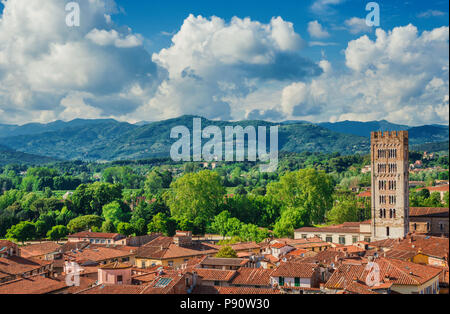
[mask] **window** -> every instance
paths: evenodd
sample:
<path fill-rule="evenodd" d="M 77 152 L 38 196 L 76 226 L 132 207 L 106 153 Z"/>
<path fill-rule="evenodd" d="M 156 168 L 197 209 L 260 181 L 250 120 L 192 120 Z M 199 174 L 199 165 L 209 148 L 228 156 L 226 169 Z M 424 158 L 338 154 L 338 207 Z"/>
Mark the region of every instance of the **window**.
<path fill-rule="evenodd" d="M 174 263 L 173 261 L 169 261 L 168 264 L 169 267 L 173 267 Z"/>
<path fill-rule="evenodd" d="M 300 278 L 296 277 L 295 280 L 295 287 L 300 287 Z"/>
<path fill-rule="evenodd" d="M 146 268 L 146 262 L 144 261 L 142 261 L 142 268 Z"/>
<path fill-rule="evenodd" d="M 358 237 L 354 236 L 352 238 L 352 242 L 355 243 L 358 241 Z"/>
<path fill-rule="evenodd" d="M 123 282 L 123 277 L 124 276 L 121 275 L 117 276 L 117 280 L 118 284 L 122 284 Z"/>
<path fill-rule="evenodd" d="M 440 231 L 443 231 L 444 229 L 444 225 L 441 221 L 439 224 Z"/>
<path fill-rule="evenodd" d="M 344 246 L 346 241 L 345 240 L 345 236 L 341 235 L 340 237 L 339 235 L 339 244 L 344 244 Z"/>
<path fill-rule="evenodd" d="M 307 238 L 307 235 L 306 234 L 302 234 L 302 238 L 305 239 Z"/>
<path fill-rule="evenodd" d="M 390 228 L 388 227 L 386 227 L 386 236 L 389 237 L 390 235 Z"/>
<path fill-rule="evenodd" d="M 429 222 L 427 222 L 427 231 L 430 231 L 431 230 L 431 226 Z"/>
<path fill-rule="evenodd" d="M 326 238 L 326 242 L 333 242 L 332 237 L 331 235 L 327 235 Z"/>
<path fill-rule="evenodd" d="M 369 242 L 370 243 L 371 242 L 371 238 L 369 237 L 365 237 L 364 240 L 365 242 Z"/>
<path fill-rule="evenodd" d="M 279 286 L 284 286 L 284 277 L 279 277 Z"/>
<path fill-rule="evenodd" d="M 214 281 L 214 285 L 216 286 L 220 286 L 220 282 L 218 281 Z"/>
<path fill-rule="evenodd" d="M 414 223 L 414 230 L 417 230 L 417 223 Z"/>

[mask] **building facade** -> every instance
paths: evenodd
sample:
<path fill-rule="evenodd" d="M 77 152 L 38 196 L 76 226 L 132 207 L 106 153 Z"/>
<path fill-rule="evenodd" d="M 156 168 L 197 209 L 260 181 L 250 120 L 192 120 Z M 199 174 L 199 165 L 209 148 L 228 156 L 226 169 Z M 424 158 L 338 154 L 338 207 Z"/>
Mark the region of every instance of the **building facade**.
<path fill-rule="evenodd" d="M 372 234 L 371 238 L 376 241 L 388 238 L 402 238 L 408 233 L 409 227 L 409 165 L 408 161 L 409 157 L 409 140 L 407 131 L 395 131 L 391 132 L 371 132 L 371 163 L 372 169 L 371 173 L 372 187 L 371 191 L 372 195 L 371 204 L 372 223 L 371 230 Z"/>

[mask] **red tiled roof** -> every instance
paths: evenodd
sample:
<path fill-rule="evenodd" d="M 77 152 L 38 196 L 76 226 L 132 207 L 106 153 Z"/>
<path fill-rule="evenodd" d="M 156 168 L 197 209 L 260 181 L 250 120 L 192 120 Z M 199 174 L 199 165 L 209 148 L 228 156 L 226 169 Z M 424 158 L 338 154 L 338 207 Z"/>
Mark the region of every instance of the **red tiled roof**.
<path fill-rule="evenodd" d="M 61 248 L 61 245 L 56 243 L 57 242 L 42 242 L 44 243 L 33 244 L 21 247 L 21 256 L 26 258 L 29 257 L 39 256 L 51 253 L 56 252 Z"/>
<path fill-rule="evenodd" d="M 249 268 L 241 267 L 237 272 L 236 276 L 233 278 L 232 283 L 234 285 L 242 285 L 263 286 L 270 286 L 270 277 L 273 270 L 269 269 L 259 268 Z"/>
<path fill-rule="evenodd" d="M 281 243 L 274 243 L 276 244 L 272 244 L 271 247 L 274 248 L 279 248 L 279 249 L 284 247 L 288 245 Z"/>
<path fill-rule="evenodd" d="M 66 282 L 38 275 L 30 277 L 26 278 L 22 278 L 2 284 L 0 284 L 0 295 L 3 294 L 44 294 L 63 289 L 63 288 L 67 287 Z"/>
<path fill-rule="evenodd" d="M 112 285 L 108 284 L 110 285 L 99 285 L 89 289 L 79 292 L 79 294 L 93 294 L 118 295 L 141 294 L 142 292 L 146 287 L 147 286 L 127 285 Z"/>
<path fill-rule="evenodd" d="M 361 198 L 367 197 L 371 197 L 371 192 L 372 191 L 369 190 L 365 191 L 361 193 L 360 192 L 357 196 Z"/>
<path fill-rule="evenodd" d="M 389 282 L 391 282 L 395 285 L 413 285 L 417 286 L 425 283 L 435 277 L 440 275 L 441 270 L 428 266 L 416 264 L 411 262 L 403 261 L 396 259 L 380 258 L 375 261 L 379 265 L 380 271 L 380 279 L 389 278 Z M 368 271 L 365 264 L 360 265 L 348 264 L 342 264 L 333 274 L 325 285 L 326 288 L 333 289 L 344 289 L 345 285 L 357 279 L 361 282 L 365 282 L 368 275 Z"/>
<path fill-rule="evenodd" d="M 213 254 L 217 252 L 218 250 L 216 246 L 204 243 L 195 244 L 188 247 L 184 247 L 178 246 L 173 243 L 173 238 L 169 237 L 159 237 L 141 247 L 136 251 L 136 256 L 142 258 L 167 259 L 187 257 L 200 256 L 204 255 Z"/>
<path fill-rule="evenodd" d="M 449 185 L 447 184 L 448 185 L 443 185 L 427 187 L 417 189 L 417 191 L 419 191 L 425 189 L 429 190 L 431 192 L 448 192 L 449 190 Z"/>
<path fill-rule="evenodd" d="M 34 270 L 38 270 L 45 266 L 52 264 L 48 261 L 42 261 L 38 259 L 32 258 L 27 259 L 22 257 L 14 256 L 6 258 L 0 258 L 0 272 L 13 275 L 19 275 L 30 272 Z"/>
<path fill-rule="evenodd" d="M 281 294 L 280 290 L 276 289 L 270 289 L 247 287 L 214 287 L 218 290 L 219 294 L 231 295 L 234 294 L 246 295 L 255 294 Z"/>
<path fill-rule="evenodd" d="M 226 270 L 212 269 L 200 268 L 196 268 L 195 271 L 203 280 L 208 281 L 224 281 L 228 282 L 229 281 L 236 275 L 236 271 L 234 270 Z"/>
<path fill-rule="evenodd" d="M 69 251 L 64 254 L 70 260 L 76 261 L 80 264 L 89 261 L 97 262 L 101 262 L 107 260 L 131 256 L 133 255 L 133 253 L 116 249 L 104 247 L 100 247 L 90 248 L 87 247 L 83 249 L 76 251 Z"/>
<path fill-rule="evenodd" d="M 311 278 L 316 270 L 317 270 L 318 266 L 317 264 L 297 262 L 284 262 L 279 265 L 273 272 L 271 275 L 273 277 L 283 277 L 304 278 Z"/>
<path fill-rule="evenodd" d="M 449 215 L 449 208 L 442 207 L 438 208 L 432 207 L 410 207 L 409 215 L 410 217 L 427 216 L 443 216 L 448 217 Z"/>
<path fill-rule="evenodd" d="M 84 231 L 82 232 L 81 232 L 69 235 L 68 238 L 97 238 L 110 239 L 114 239 L 117 237 L 124 237 L 124 236 L 117 233 L 106 233 L 94 232 Z"/>

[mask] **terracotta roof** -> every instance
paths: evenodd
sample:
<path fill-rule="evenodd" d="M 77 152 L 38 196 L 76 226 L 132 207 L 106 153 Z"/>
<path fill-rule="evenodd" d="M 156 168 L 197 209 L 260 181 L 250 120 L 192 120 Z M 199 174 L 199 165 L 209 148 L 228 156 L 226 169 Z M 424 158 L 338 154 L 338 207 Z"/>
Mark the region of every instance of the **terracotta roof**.
<path fill-rule="evenodd" d="M 284 247 L 288 245 L 287 244 L 279 243 L 274 243 L 276 244 L 272 244 L 271 247 L 273 248 L 277 248 L 279 249 Z"/>
<path fill-rule="evenodd" d="M 260 249 L 260 246 L 255 242 L 245 242 L 241 243 L 238 243 L 234 244 L 231 246 L 233 250 L 237 251 L 248 250 Z"/>
<path fill-rule="evenodd" d="M 329 266 L 332 264 L 336 264 L 336 259 L 343 258 L 345 255 L 345 253 L 337 251 L 327 250 L 326 251 L 322 251 L 317 253 L 315 256 L 307 257 L 300 258 L 299 261 L 306 263 L 316 263 L 316 262 Z"/>
<path fill-rule="evenodd" d="M 118 237 L 126 237 L 117 233 L 106 233 L 94 232 L 84 231 L 82 232 L 81 232 L 69 235 L 68 238 L 99 238 L 110 239 L 114 239 Z"/>
<path fill-rule="evenodd" d="M 425 283 L 435 277 L 440 275 L 441 271 L 433 267 L 416 264 L 411 262 L 403 261 L 396 259 L 380 258 L 375 261 L 379 265 L 380 271 L 380 279 L 388 278 L 394 285 L 413 285 L 417 286 Z M 333 289 L 344 289 L 345 285 L 357 279 L 361 282 L 365 282 L 368 275 L 368 271 L 365 264 L 361 265 L 346 264 L 342 264 L 333 274 L 325 285 L 326 288 Z"/>
<path fill-rule="evenodd" d="M 277 258 L 271 254 L 266 254 L 262 256 L 264 257 L 264 259 L 274 264 L 276 263 L 281 259 Z"/>
<path fill-rule="evenodd" d="M 448 192 L 449 190 L 449 185 L 447 184 L 448 185 L 443 185 L 427 187 L 417 189 L 417 191 L 419 191 L 425 189 L 429 190 L 431 192 Z"/>
<path fill-rule="evenodd" d="M 2 249 L 6 248 L 10 249 L 8 248 L 16 248 L 17 246 L 16 244 L 10 241 L 4 240 L 0 240 L 0 254 L 2 251 Z"/>
<path fill-rule="evenodd" d="M 6 258 L 0 258 L 0 272 L 13 275 L 19 275 L 30 272 L 30 271 L 37 270 L 52 263 L 48 261 L 43 261 L 38 259 L 32 258 L 27 259 L 22 257 L 14 256 Z"/>
<path fill-rule="evenodd" d="M 55 279 L 45 277 L 40 275 L 30 277 L 26 278 L 22 278 L 2 284 L 0 284 L 0 294 L 44 294 L 63 289 L 63 288 L 67 287 L 66 282 Z"/>
<path fill-rule="evenodd" d="M 187 257 L 200 256 L 204 255 L 213 254 L 218 251 L 215 245 L 212 245 L 204 243 L 198 243 L 188 247 L 182 247 L 177 245 L 173 243 L 173 238 L 169 237 L 159 237 L 143 246 L 138 249 L 136 253 L 136 257 L 146 258 L 163 259 L 167 259 Z"/>
<path fill-rule="evenodd" d="M 118 295 L 141 294 L 142 292 L 146 287 L 147 286 L 127 285 L 113 285 L 107 284 L 109 285 L 99 285 L 88 289 L 83 291 L 80 291 L 79 294 L 103 294 L 107 295 L 109 294 Z"/>
<path fill-rule="evenodd" d="M 224 258 L 210 257 L 206 257 L 199 263 L 202 265 L 223 266 L 233 266 L 237 267 L 242 266 L 248 263 L 249 261 L 248 259 L 238 258 Z"/>
<path fill-rule="evenodd" d="M 398 250 L 411 251 L 419 252 L 430 256 L 437 257 L 443 259 L 447 257 L 449 252 L 449 242 L 448 238 L 434 237 L 422 235 L 411 235 L 398 243 L 394 243 L 393 248 Z"/>
<path fill-rule="evenodd" d="M 80 250 L 69 251 L 64 254 L 70 260 L 76 261 L 80 264 L 91 261 L 94 262 L 101 262 L 107 260 L 131 256 L 134 254 L 132 253 L 115 249 L 103 247 L 94 247 L 96 248 L 85 247 L 84 249 Z"/>
<path fill-rule="evenodd" d="M 218 290 L 219 294 L 231 295 L 234 294 L 246 295 L 255 294 L 281 294 L 280 290 L 276 289 L 259 288 L 247 287 L 214 287 Z"/>
<path fill-rule="evenodd" d="M 157 276 L 152 283 L 148 284 L 145 288 L 140 294 L 177 294 L 175 293 L 187 294 L 186 286 L 182 286 L 181 289 L 177 290 L 174 289 L 177 284 L 181 281 L 184 280 L 185 276 L 178 272 L 174 272 L 161 276 Z"/>
<path fill-rule="evenodd" d="M 108 263 L 110 264 L 103 265 L 98 268 L 102 269 L 126 269 L 134 267 L 130 264 L 126 263 L 112 262 L 114 263 Z"/>
<path fill-rule="evenodd" d="M 360 225 L 366 223 L 356 222 L 348 222 L 338 225 L 334 225 L 323 227 L 305 227 L 295 230 L 295 232 L 319 232 L 323 233 L 325 232 L 336 233 L 340 233 L 347 234 L 345 233 L 360 234 L 365 234 L 365 232 L 361 232 L 360 229 Z M 368 235 L 371 232 L 367 232 Z"/>
<path fill-rule="evenodd" d="M 195 271 L 203 280 L 208 281 L 224 281 L 228 282 L 229 281 L 236 275 L 236 271 L 234 270 L 222 270 L 216 269 L 196 268 Z"/>
<path fill-rule="evenodd" d="M 372 291 L 369 286 L 368 286 L 364 283 L 362 283 L 358 281 L 353 281 L 348 284 L 347 285 L 344 291 L 344 294 L 379 294 L 379 293 Z"/>
<path fill-rule="evenodd" d="M 367 197 L 371 197 L 371 191 L 369 190 L 362 192 L 357 195 L 358 197 L 362 198 Z"/>
<path fill-rule="evenodd" d="M 249 268 L 241 267 L 237 272 L 236 276 L 233 278 L 232 283 L 234 285 L 241 285 L 262 286 L 270 286 L 270 277 L 273 270 L 269 269 L 259 268 Z"/>
<path fill-rule="evenodd" d="M 303 256 L 309 251 L 305 249 L 297 249 L 295 250 L 288 253 L 287 252 L 287 256 Z"/>
<path fill-rule="evenodd" d="M 44 243 L 33 244 L 21 247 L 21 256 L 26 258 L 28 257 L 32 257 L 44 255 L 51 253 L 57 252 L 61 247 L 61 245 L 56 243 L 57 242 L 42 242 Z"/>
<path fill-rule="evenodd" d="M 409 213 L 410 217 L 429 216 L 448 217 L 449 215 L 449 208 L 439 207 L 441 208 L 429 207 L 410 207 L 410 209 Z"/>
<path fill-rule="evenodd" d="M 271 274 L 272 277 L 281 277 L 304 278 L 311 278 L 316 270 L 317 270 L 318 266 L 317 264 L 297 262 L 284 262 L 279 265 Z"/>

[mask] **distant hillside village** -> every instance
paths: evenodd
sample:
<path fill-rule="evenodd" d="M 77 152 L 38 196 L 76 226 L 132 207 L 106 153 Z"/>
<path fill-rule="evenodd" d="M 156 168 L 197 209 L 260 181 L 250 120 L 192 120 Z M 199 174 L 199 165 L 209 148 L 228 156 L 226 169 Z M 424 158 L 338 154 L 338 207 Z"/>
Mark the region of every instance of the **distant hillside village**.
<path fill-rule="evenodd" d="M 371 137 L 371 152 L 370 156 L 302 153 L 283 156 L 277 173 L 261 174 L 254 163 L 227 164 L 216 161 L 208 163 L 168 164 L 161 159 L 146 165 L 132 163 L 112 164 L 67 163 L 52 167 L 23 168 L 17 165 L 3 167 L 0 203 L 0 236 L 6 240 L 0 240 L 0 294 L 299 294 L 449 294 L 449 206 L 448 155 L 410 152 L 408 131 L 393 132 L 372 132 Z"/>

